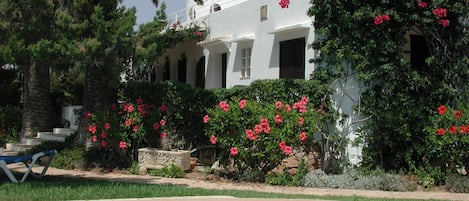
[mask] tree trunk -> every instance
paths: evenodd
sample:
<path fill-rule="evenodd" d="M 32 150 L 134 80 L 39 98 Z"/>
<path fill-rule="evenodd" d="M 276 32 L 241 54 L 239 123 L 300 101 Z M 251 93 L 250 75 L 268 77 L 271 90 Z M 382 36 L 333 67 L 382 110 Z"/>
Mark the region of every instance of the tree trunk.
<path fill-rule="evenodd" d="M 22 122 L 21 137 L 28 137 L 35 136 L 38 131 L 51 131 L 50 123 L 51 117 L 50 87 L 50 80 L 49 67 L 45 64 L 33 61 L 29 67 L 24 69 L 23 99 L 23 111 Z"/>

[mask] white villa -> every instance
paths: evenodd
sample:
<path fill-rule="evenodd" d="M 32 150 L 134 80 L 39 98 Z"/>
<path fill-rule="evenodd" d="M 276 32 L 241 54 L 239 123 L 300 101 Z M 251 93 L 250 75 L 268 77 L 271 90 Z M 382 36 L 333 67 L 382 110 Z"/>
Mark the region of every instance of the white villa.
<path fill-rule="evenodd" d="M 307 15 L 308 9 L 312 6 L 308 0 L 291 0 L 288 8 L 281 8 L 278 0 L 205 0 L 204 5 L 198 5 L 192 0 L 186 0 L 187 8 L 173 14 L 168 15 L 169 25 L 180 23 L 182 27 L 194 24 L 205 28 L 208 34 L 204 40 L 198 42 L 194 40 L 186 41 L 175 48 L 169 49 L 158 60 L 158 67 L 154 69 L 145 69 L 146 73 L 152 75 L 145 78 L 151 81 L 176 80 L 190 84 L 194 87 L 208 88 L 230 88 L 237 85 L 248 85 L 255 80 L 262 79 L 294 78 L 301 79 L 309 79 L 315 68 L 315 64 L 308 62 L 317 54 L 309 46 L 315 39 L 315 31 L 313 25 L 314 18 Z M 351 80 L 334 87 L 339 91 L 334 95 L 337 110 L 348 115 L 345 125 L 336 126 L 338 131 L 352 139 L 356 137 L 354 131 L 357 125 L 353 122 L 361 116 L 352 110 L 352 106 L 359 101 L 360 87 L 358 82 Z M 361 161 L 361 149 L 349 145 L 346 154 L 351 164 L 356 165 Z"/>

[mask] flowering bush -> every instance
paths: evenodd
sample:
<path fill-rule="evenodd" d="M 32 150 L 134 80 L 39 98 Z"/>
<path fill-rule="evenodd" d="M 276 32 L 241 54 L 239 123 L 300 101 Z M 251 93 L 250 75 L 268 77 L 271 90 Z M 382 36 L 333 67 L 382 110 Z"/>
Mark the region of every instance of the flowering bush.
<path fill-rule="evenodd" d="M 98 115 L 87 112 L 84 117 L 89 121 L 88 129 L 89 137 L 92 142 L 98 143 L 102 149 L 114 150 L 118 150 L 125 155 L 128 151 L 132 155 L 134 160 L 137 158 L 137 149 L 143 146 L 150 146 L 156 144 L 150 141 L 155 140 L 155 136 L 159 136 L 156 139 L 162 138 L 162 141 L 167 138 L 170 133 L 168 129 L 168 124 L 165 118 L 167 109 L 165 105 L 162 105 L 158 108 L 152 105 L 144 103 L 142 99 L 137 99 L 135 103 L 128 102 L 118 105 L 112 104 L 110 111 Z"/>
<path fill-rule="evenodd" d="M 217 144 L 223 147 L 226 151 L 221 155 L 221 159 L 233 159 L 238 175 L 253 174 L 261 177 L 256 178 L 262 180 L 266 173 L 276 167 L 286 157 L 293 153 L 294 150 L 300 150 L 302 146 L 308 143 L 313 143 L 312 136 L 316 131 L 317 117 L 318 114 L 312 109 L 307 97 L 303 97 L 300 101 L 291 105 L 278 101 L 276 103 L 268 104 L 243 99 L 237 102 L 233 101 L 222 101 L 214 108 L 208 109 L 208 114 L 203 117 L 203 121 L 206 125 L 205 130 L 212 144 Z"/>
<path fill-rule="evenodd" d="M 440 105 L 434 115 L 430 117 L 431 121 L 431 126 L 427 127 L 426 130 L 430 135 L 429 139 L 434 146 L 432 148 L 437 157 L 446 161 L 454 168 L 468 167 L 469 163 L 469 117 L 464 114 L 469 114 L 467 109 L 461 110 L 448 108 L 444 105 Z"/>

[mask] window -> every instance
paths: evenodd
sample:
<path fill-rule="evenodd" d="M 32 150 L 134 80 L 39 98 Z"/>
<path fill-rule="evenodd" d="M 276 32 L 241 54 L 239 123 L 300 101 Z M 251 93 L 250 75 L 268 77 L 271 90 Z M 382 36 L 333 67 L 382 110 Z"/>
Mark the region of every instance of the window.
<path fill-rule="evenodd" d="M 289 40 L 280 42 L 280 78 L 304 79 L 305 75 L 305 46 L 306 48 L 305 38 L 299 38 L 297 39 Z"/>
<path fill-rule="evenodd" d="M 241 66 L 240 70 L 241 74 L 240 78 L 242 79 L 246 79 L 250 78 L 251 60 L 251 55 L 252 49 L 250 48 L 243 48 L 241 51 Z"/>
<path fill-rule="evenodd" d="M 260 9 L 260 20 L 262 21 L 267 20 L 267 5 L 262 5 Z"/>

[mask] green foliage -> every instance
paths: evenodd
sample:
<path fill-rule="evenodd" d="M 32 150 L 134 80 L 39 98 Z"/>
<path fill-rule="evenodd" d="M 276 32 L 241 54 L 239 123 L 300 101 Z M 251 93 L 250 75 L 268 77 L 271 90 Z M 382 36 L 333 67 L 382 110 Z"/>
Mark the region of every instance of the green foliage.
<path fill-rule="evenodd" d="M 216 102 L 215 96 L 212 92 L 198 88 L 192 88 L 189 84 L 171 81 L 165 81 L 158 83 L 130 82 L 124 85 L 121 90 L 122 100 L 134 100 L 138 98 L 144 99 L 147 104 L 158 106 L 165 105 L 167 109 L 165 120 L 170 124 L 167 133 L 170 138 L 177 137 L 173 148 L 188 149 L 192 147 L 197 147 L 208 144 L 203 131 L 203 124 L 201 119 L 206 112 L 206 108 L 213 106 Z M 155 147 L 159 146 L 159 135 L 156 135 L 156 138 L 148 138 L 147 142 L 149 146 Z M 182 142 L 182 140 L 186 142 L 181 145 L 176 142 Z"/>
<path fill-rule="evenodd" d="M 184 176 L 184 172 L 180 167 L 173 164 L 172 163 L 169 167 L 167 166 L 164 167 L 160 169 L 152 169 L 147 172 L 152 176 L 158 176 L 170 178 L 181 178 Z"/>
<path fill-rule="evenodd" d="M 452 175 L 448 177 L 446 181 L 446 187 L 450 192 L 461 193 L 469 193 L 469 178 L 468 176 Z"/>
<path fill-rule="evenodd" d="M 469 9 L 465 0 L 449 1 L 428 1 L 426 7 L 417 6 L 419 1 L 404 2 L 400 1 L 359 1 L 353 0 L 339 1 L 313 0 L 308 14 L 315 17 L 314 27 L 319 36 L 317 41 L 311 45 L 320 52 L 320 57 L 315 60 L 321 67 L 328 68 L 342 76 L 354 75 L 369 86 L 369 90 L 363 94 L 362 101 L 363 110 L 369 117 L 362 136 L 365 143 L 363 165 L 372 166 L 379 166 L 389 169 L 407 168 L 420 165 L 427 148 L 428 135 L 422 130 L 429 120 L 430 110 L 435 104 L 454 103 L 467 100 L 468 83 L 469 49 L 468 25 Z M 405 36 L 410 33 L 424 36 L 430 54 L 423 65 L 412 65 L 408 59 L 409 52 L 403 48 L 410 41 Z M 432 11 L 444 8 L 447 12 L 447 16 L 438 16 Z M 389 15 L 390 21 L 375 22 L 378 16 Z M 442 20 L 449 20 L 449 26 L 442 26 Z"/>
<path fill-rule="evenodd" d="M 304 186 L 305 182 L 305 177 L 308 172 L 308 168 L 305 163 L 302 159 L 299 165 L 298 170 L 296 174 L 292 175 L 285 171 L 281 173 L 277 174 L 269 174 L 266 176 L 265 183 L 273 185 L 294 186 Z"/>
<path fill-rule="evenodd" d="M 260 102 L 244 99 L 240 100 L 222 101 L 216 107 L 208 109 L 207 115 L 203 119 L 206 124 L 205 132 L 212 144 L 217 144 L 223 147 L 227 151 L 221 153 L 222 162 L 226 162 L 230 159 L 234 160 L 237 176 L 255 175 L 256 180 L 262 181 L 267 173 L 277 166 L 286 157 L 291 154 L 294 149 L 299 151 L 304 145 L 315 143 L 313 136 L 317 131 L 318 120 L 322 114 L 316 112 L 317 109 L 309 101 L 308 97 L 303 97 L 298 101 L 291 105 L 280 101 L 270 103 Z"/>
<path fill-rule="evenodd" d="M 86 151 L 84 147 L 78 147 L 76 148 L 70 148 L 62 150 L 55 156 L 53 161 L 52 162 L 51 167 L 68 170 L 83 168 L 85 165 L 85 161 Z"/>
<path fill-rule="evenodd" d="M 328 175 L 320 170 L 314 170 L 306 175 L 305 180 L 305 186 L 309 187 L 320 188 L 339 188 L 352 189 L 373 190 L 396 191 L 413 191 L 417 189 L 417 185 L 407 180 L 400 175 L 396 175 L 387 173 L 373 174 L 365 174 L 361 173 L 351 170 L 342 174 L 338 175 Z"/>
<path fill-rule="evenodd" d="M 5 143 L 12 142 L 17 142 L 19 138 L 19 134 L 21 129 L 22 116 L 22 112 L 20 108 L 15 106 L 0 106 L 0 144 L 4 145 Z"/>
<path fill-rule="evenodd" d="M 139 169 L 138 162 L 134 161 L 130 167 L 128 171 L 130 174 L 138 175 L 139 173 Z"/>

